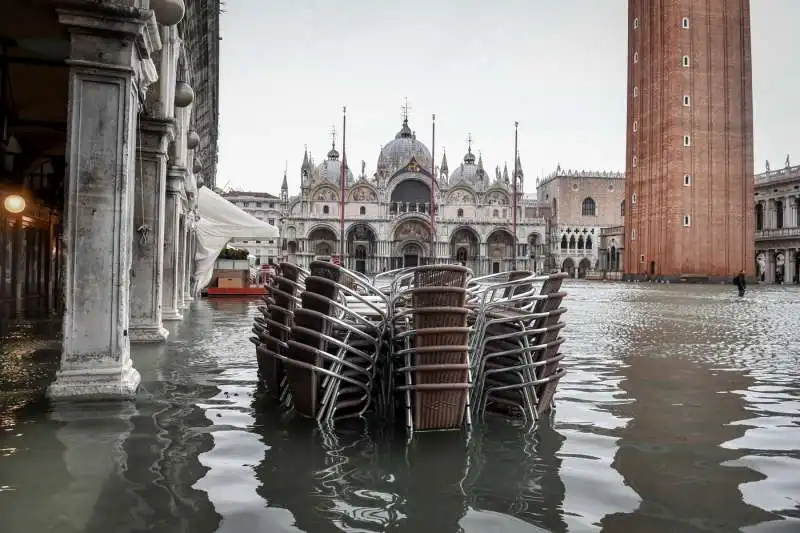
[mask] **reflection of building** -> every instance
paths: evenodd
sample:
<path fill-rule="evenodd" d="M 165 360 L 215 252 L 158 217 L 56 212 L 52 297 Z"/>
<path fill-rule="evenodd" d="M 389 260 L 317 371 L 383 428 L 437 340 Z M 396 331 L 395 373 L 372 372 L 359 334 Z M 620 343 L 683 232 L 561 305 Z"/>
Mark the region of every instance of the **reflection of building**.
<path fill-rule="evenodd" d="M 626 277 L 728 279 L 742 268 L 753 275 L 753 170 L 752 85 L 749 0 L 630 0 L 629 5 L 628 102 L 625 261 Z"/>
<path fill-rule="evenodd" d="M 551 214 L 548 237 L 548 250 L 551 260 L 549 267 L 567 272 L 574 276 L 583 277 L 590 271 L 600 269 L 610 271 L 618 270 L 618 260 L 606 265 L 600 264 L 601 252 L 601 232 L 604 228 L 621 226 L 623 221 L 624 175 L 619 173 L 576 171 L 564 171 L 559 165 L 555 172 L 537 184 L 538 201 L 551 207 Z M 611 243 L 615 256 L 622 243 L 621 239 Z"/>
<path fill-rule="evenodd" d="M 758 276 L 761 281 L 782 283 L 798 283 L 800 267 L 800 165 L 791 166 L 788 155 L 785 168 L 779 170 L 771 171 L 767 162 L 767 171 L 755 176 L 756 266 Z"/>
<path fill-rule="evenodd" d="M 508 169 L 497 167 L 493 175 L 485 170 L 482 158 L 474 154 L 470 143 L 462 162 L 450 172 L 445 155 L 437 168 L 435 234 L 431 235 L 433 229 L 430 216 L 432 156 L 427 147 L 415 137 L 406 118 L 395 138 L 383 147 L 378 158 L 376 171 L 372 177 L 366 175 L 363 160 L 359 177 L 347 168 L 343 265 L 354 270 L 371 273 L 434 261 L 447 262 L 460 261 L 478 274 L 511 269 L 514 253 L 512 231 L 512 184 Z M 316 165 L 306 151 L 301 167 L 301 194 L 289 198 L 286 178 L 280 191 L 285 214 L 281 224 L 284 259 L 305 266 L 316 258 L 340 255 L 340 154 L 333 146 L 324 161 Z M 522 194 L 524 178 L 518 157 L 515 165 L 519 170 L 517 225 L 517 268 L 539 269 L 543 267 L 546 205 Z"/>
<path fill-rule="evenodd" d="M 230 191 L 221 195 L 235 205 L 258 219 L 273 225 L 277 226 L 281 217 L 280 204 L 280 199 L 268 193 L 244 191 Z M 279 246 L 279 240 L 268 240 L 264 241 L 252 240 L 244 240 L 240 241 L 232 241 L 230 245 L 239 248 L 246 249 L 256 257 L 256 264 L 276 263 L 280 261 Z"/>

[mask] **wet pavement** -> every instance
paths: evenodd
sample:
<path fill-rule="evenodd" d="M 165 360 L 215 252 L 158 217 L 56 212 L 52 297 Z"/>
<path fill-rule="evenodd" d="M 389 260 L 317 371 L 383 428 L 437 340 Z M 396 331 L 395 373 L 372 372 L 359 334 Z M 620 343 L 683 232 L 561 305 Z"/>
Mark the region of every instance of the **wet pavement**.
<path fill-rule="evenodd" d="M 168 345 L 134 348 L 134 363 L 144 378 L 136 403 L 48 406 L 41 393 L 57 367 L 58 347 L 54 339 L 59 323 L 50 321 L 22 324 L 6 332 L 0 343 L 0 532 L 289 532 L 378 531 L 450 533 L 570 531 L 645 532 L 798 532 L 800 523 L 800 287 L 755 287 L 741 300 L 730 286 L 703 286 L 569 282 L 566 364 L 570 368 L 557 393 L 557 412 L 531 436 L 498 421 L 477 429 L 468 447 L 455 433 L 421 434 L 407 447 L 401 438 L 353 423 L 334 434 L 323 433 L 303 421 L 285 419 L 269 401 L 255 396 L 255 352 L 248 338 L 256 301 L 195 301 L 183 322 L 172 325 Z"/>

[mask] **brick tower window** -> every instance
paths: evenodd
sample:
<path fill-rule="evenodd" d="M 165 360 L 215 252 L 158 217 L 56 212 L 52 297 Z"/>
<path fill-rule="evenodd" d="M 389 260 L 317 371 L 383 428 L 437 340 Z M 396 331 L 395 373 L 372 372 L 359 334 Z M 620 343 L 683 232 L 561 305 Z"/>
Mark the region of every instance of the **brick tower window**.
<path fill-rule="evenodd" d="M 635 156 L 633 156 L 632 163 L 632 167 L 634 167 L 634 169 L 637 165 L 637 157 Z"/>
<path fill-rule="evenodd" d="M 686 227 L 690 227 L 691 225 L 691 219 L 690 215 L 684 215 L 683 220 L 683 226 Z"/>
<path fill-rule="evenodd" d="M 683 98 L 683 106 L 687 106 L 687 107 L 691 105 L 691 97 L 688 95 L 684 95 Z"/>
<path fill-rule="evenodd" d="M 631 202 L 632 205 L 635 205 L 636 203 L 636 193 L 632 193 Z"/>
<path fill-rule="evenodd" d="M 634 120 L 633 125 L 633 131 L 636 132 L 638 131 L 638 121 Z"/>
<path fill-rule="evenodd" d="M 636 231 L 637 230 L 633 229 L 631 231 L 631 240 L 634 241 L 636 240 Z"/>
<path fill-rule="evenodd" d="M 689 174 L 685 174 L 683 178 L 683 185 L 686 186 L 690 186 L 691 184 L 691 175 Z"/>
<path fill-rule="evenodd" d="M 633 28 L 637 30 L 640 26 L 639 18 L 637 17 L 638 18 L 634 18 L 633 24 Z"/>
<path fill-rule="evenodd" d="M 685 67 L 689 67 L 691 63 L 690 58 L 688 55 L 684 55 L 682 58 L 682 66 Z"/>
<path fill-rule="evenodd" d="M 583 200 L 582 205 L 582 216 L 596 216 L 596 202 L 590 197 L 588 197 Z"/>
<path fill-rule="evenodd" d="M 683 146 L 687 147 L 691 146 L 691 137 L 688 135 L 684 135 L 683 140 Z"/>
<path fill-rule="evenodd" d="M 634 86 L 633 91 L 633 96 L 634 98 L 638 97 L 638 92 L 639 94 L 638 87 L 639 86 Z"/>
<path fill-rule="evenodd" d="M 633 62 L 636 63 L 638 63 L 638 52 L 634 52 L 633 58 Z"/>
<path fill-rule="evenodd" d="M 690 27 L 690 21 L 688 17 L 684 17 L 682 18 L 681 27 L 684 29 L 689 29 Z"/>

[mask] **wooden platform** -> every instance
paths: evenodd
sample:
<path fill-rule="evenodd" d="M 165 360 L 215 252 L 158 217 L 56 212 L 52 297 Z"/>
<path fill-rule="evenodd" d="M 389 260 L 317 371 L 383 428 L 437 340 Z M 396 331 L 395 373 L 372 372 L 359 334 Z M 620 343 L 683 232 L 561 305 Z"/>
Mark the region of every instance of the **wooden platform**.
<path fill-rule="evenodd" d="M 207 289 L 207 293 L 208 297 L 227 297 L 250 296 L 261 296 L 266 294 L 266 291 L 264 287 L 242 287 L 238 288 L 232 287 L 224 288 L 212 287 Z"/>

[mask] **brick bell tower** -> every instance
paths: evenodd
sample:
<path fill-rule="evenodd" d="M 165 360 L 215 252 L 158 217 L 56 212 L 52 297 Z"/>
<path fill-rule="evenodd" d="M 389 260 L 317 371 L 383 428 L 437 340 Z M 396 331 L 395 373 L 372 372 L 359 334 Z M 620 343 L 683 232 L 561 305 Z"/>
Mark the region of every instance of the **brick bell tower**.
<path fill-rule="evenodd" d="M 743 268 L 749 277 L 754 275 L 754 185 L 752 84 L 749 0 L 629 0 L 627 127 L 624 270 L 627 279 L 651 277 L 666 279 L 729 280 Z"/>

